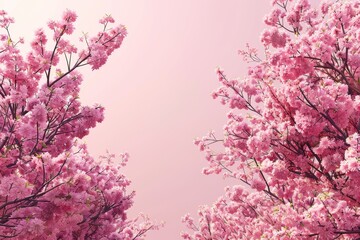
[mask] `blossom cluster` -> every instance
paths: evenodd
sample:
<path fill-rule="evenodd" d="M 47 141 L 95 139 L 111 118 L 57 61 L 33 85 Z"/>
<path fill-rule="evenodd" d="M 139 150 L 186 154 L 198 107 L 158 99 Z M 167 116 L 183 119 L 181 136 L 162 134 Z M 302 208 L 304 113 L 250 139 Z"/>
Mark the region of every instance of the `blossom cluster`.
<path fill-rule="evenodd" d="M 0 36 L 0 165 L 0 238 L 25 239 L 142 239 L 146 231 L 158 227 L 146 218 L 140 221 L 127 219 L 127 210 L 132 206 L 134 193 L 127 193 L 126 189 L 130 182 L 121 174 L 120 167 L 128 160 L 128 154 L 120 155 L 122 163 L 116 165 L 113 154 L 97 160 L 91 157 L 80 139 L 87 135 L 90 129 L 103 120 L 104 108 L 99 105 L 91 106 L 82 106 L 78 95 L 83 77 L 78 68 L 89 64 L 93 70 L 98 69 L 106 62 L 109 55 L 120 46 L 126 34 L 126 28 L 121 25 L 108 29 L 108 25 L 115 21 L 109 15 L 100 20 L 104 28 L 93 37 L 83 37 L 84 49 L 80 51 L 65 37 L 74 33 L 74 23 L 78 17 L 74 12 L 67 9 L 59 21 L 49 21 L 48 26 L 49 30 L 40 29 L 35 32 L 35 36 L 31 44 L 31 51 L 25 55 L 21 53 L 17 45 L 24 43 L 23 38 L 16 42 L 10 36 L 10 25 L 15 21 L 4 11 L 0 11 L 0 27 L 6 32 Z M 50 41 L 47 34 L 50 30 L 52 34 Z"/>
<path fill-rule="evenodd" d="M 360 235 L 360 195 L 358 188 L 360 181 L 360 35 L 360 1 L 341 1 L 323 0 L 319 7 L 311 5 L 308 0 L 272 0 L 273 10 L 264 18 L 268 27 L 260 37 L 266 53 L 263 60 L 255 50 L 239 52 L 246 58 L 256 62 L 249 68 L 247 78 L 240 80 L 228 78 L 220 68 L 217 73 L 221 87 L 212 95 L 233 110 L 228 115 L 228 121 L 224 127 L 224 136 L 218 139 L 213 132 L 195 142 L 205 154 L 209 165 L 204 170 L 205 174 L 222 174 L 239 180 L 239 185 L 226 189 L 226 194 L 211 206 L 205 206 L 199 210 L 199 222 L 187 215 L 183 220 L 193 233 L 185 233 L 181 236 L 186 239 L 358 239 Z M 224 150 L 218 153 L 210 147 L 216 142 L 222 144 Z"/>

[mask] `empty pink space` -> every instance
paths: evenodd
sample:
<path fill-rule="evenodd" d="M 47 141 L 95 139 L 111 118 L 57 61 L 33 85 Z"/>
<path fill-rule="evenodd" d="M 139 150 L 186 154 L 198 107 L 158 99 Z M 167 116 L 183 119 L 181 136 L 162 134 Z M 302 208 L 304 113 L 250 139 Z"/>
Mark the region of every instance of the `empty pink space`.
<path fill-rule="evenodd" d="M 160 0 L 112 1 L 108 0 L 98 1 L 59 1 L 34 0 L 32 1 L 9 1 L 2 4 L 2 8 L 15 18 L 15 24 L 11 26 L 11 30 L 24 38 L 28 45 L 35 29 L 45 25 L 50 18 L 59 18 L 64 9 L 74 10 L 78 13 L 77 33 L 79 37 L 85 32 L 94 32 L 101 27 L 96 21 L 105 14 L 110 14 L 119 22 L 126 25 L 129 33 L 120 50 L 111 55 L 107 63 L 99 72 L 92 72 L 88 69 L 84 69 L 85 80 L 83 84 L 80 99 L 86 104 L 100 103 L 106 108 L 105 121 L 94 129 L 86 139 L 91 153 L 95 156 L 102 154 L 107 150 L 113 153 L 129 152 L 131 157 L 128 166 L 123 170 L 127 177 L 132 180 L 131 189 L 136 191 L 135 203 L 129 214 L 132 218 L 139 212 L 144 212 L 153 219 L 166 221 L 165 227 L 158 231 L 149 233 L 147 240 L 180 239 L 180 232 L 185 229 L 181 222 L 181 217 L 189 211 L 194 216 L 199 205 L 212 203 L 218 196 L 222 195 L 225 185 L 234 183 L 215 176 L 202 176 L 201 169 L 207 164 L 203 156 L 193 144 L 193 138 L 202 136 L 212 129 L 220 133 L 226 120 L 225 115 L 227 110 L 211 98 L 211 92 L 219 86 L 214 69 L 218 66 L 222 67 L 230 77 L 244 76 L 246 72 L 246 65 L 237 54 L 237 50 L 245 47 L 246 42 L 253 43 L 253 47 L 259 47 L 259 35 L 263 27 L 262 19 L 271 6 L 267 1 L 219 0 L 188 0 L 176 1 Z"/>

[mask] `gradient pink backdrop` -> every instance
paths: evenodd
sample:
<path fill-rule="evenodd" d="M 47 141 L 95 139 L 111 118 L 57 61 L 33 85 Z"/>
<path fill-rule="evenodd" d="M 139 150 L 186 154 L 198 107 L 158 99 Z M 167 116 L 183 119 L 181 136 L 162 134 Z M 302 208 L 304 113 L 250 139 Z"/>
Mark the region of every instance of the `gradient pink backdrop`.
<path fill-rule="evenodd" d="M 84 68 L 85 79 L 81 93 L 81 100 L 86 104 L 101 103 L 106 109 L 105 121 L 92 131 L 86 139 L 91 153 L 96 157 L 108 150 L 113 153 L 130 152 L 131 159 L 124 171 L 128 178 L 132 180 L 131 188 L 137 192 L 134 206 L 128 215 L 134 216 L 139 212 L 144 212 L 154 219 L 166 221 L 165 227 L 159 231 L 148 233 L 148 240 L 180 239 L 179 234 L 184 228 L 181 222 L 181 217 L 188 212 L 195 215 L 199 205 L 210 204 L 223 193 L 224 186 L 232 183 L 219 176 L 202 176 L 201 169 L 207 164 L 203 156 L 193 144 L 193 139 L 198 136 L 202 136 L 212 129 L 221 134 L 227 109 L 211 98 L 210 94 L 218 85 L 214 69 L 220 65 L 230 77 L 245 76 L 246 66 L 237 54 L 237 50 L 243 48 L 248 41 L 255 47 L 259 46 L 259 35 L 263 27 L 262 20 L 269 8 L 269 2 L 260 0 L 129 0 L 76 1 L 62 0 L 43 0 L 21 1 L 4 1 L 1 7 L 17 20 L 11 28 L 13 36 L 23 36 L 28 44 L 35 30 L 52 18 L 59 18 L 66 8 L 74 10 L 78 13 L 77 36 L 84 32 L 94 33 L 101 28 L 96 21 L 105 14 L 110 14 L 119 22 L 127 26 L 129 34 L 120 50 L 115 52 L 110 58 L 106 66 L 94 73 Z"/>

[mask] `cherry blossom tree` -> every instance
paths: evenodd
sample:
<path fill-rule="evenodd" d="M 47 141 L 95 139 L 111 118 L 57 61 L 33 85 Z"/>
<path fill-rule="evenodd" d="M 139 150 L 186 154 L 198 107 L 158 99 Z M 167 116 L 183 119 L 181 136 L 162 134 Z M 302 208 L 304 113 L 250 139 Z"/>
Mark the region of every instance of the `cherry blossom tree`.
<path fill-rule="evenodd" d="M 182 233 L 183 239 L 360 239 L 360 233 L 360 21 L 360 0 L 326 0 L 314 7 L 306 0 L 272 0 L 273 10 L 264 18 L 268 28 L 262 33 L 261 38 L 265 51 L 263 58 L 251 47 L 239 53 L 251 64 L 246 78 L 241 80 L 228 78 L 220 68 L 217 72 L 221 87 L 212 95 L 233 110 L 227 115 L 228 121 L 224 127 L 224 135 L 219 139 L 212 131 L 208 136 L 194 141 L 205 153 L 209 166 L 203 170 L 205 174 L 220 174 L 237 179 L 240 185 L 227 187 L 225 196 L 220 197 L 212 206 L 204 206 L 200 209 L 198 222 L 187 214 L 183 220 L 192 233 Z M 223 151 L 214 151 L 213 144 L 222 144 Z"/>
<path fill-rule="evenodd" d="M 74 30 L 74 23 L 78 16 L 68 9 L 59 21 L 49 21 L 47 31 L 41 29 L 37 30 L 29 53 L 25 55 L 19 50 L 19 45 L 24 43 L 23 38 L 17 41 L 10 36 L 10 25 L 15 21 L 4 11 L 0 11 L 0 27 L 4 30 L 0 37 L 0 209 L 0 238 L 25 239 L 142 239 L 146 230 L 158 228 L 145 217 L 140 221 L 128 219 L 126 212 L 132 205 L 134 193 L 127 193 L 126 189 L 130 182 L 120 172 L 120 168 L 127 162 L 128 154 L 122 154 L 119 161 L 114 161 L 114 155 L 109 154 L 97 160 L 90 156 L 85 145 L 80 139 L 87 135 L 90 129 L 103 120 L 104 108 L 98 105 L 91 107 L 81 105 L 78 95 L 83 76 L 77 69 L 88 64 L 94 71 L 105 64 L 109 55 L 120 46 L 127 32 L 123 25 L 108 27 L 115 21 L 110 15 L 101 19 L 102 30 L 94 36 L 86 36 L 82 37 L 83 51 L 79 49 L 66 39 L 66 35 L 71 35 Z M 50 40 L 46 37 L 50 31 Z"/>

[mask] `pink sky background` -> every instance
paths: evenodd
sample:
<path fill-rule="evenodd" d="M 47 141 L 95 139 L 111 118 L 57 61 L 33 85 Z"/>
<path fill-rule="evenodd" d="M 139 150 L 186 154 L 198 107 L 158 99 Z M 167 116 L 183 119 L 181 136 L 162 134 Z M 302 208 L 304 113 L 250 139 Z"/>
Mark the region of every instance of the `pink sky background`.
<path fill-rule="evenodd" d="M 144 212 L 153 219 L 166 221 L 166 226 L 159 231 L 149 233 L 147 239 L 152 240 L 180 239 L 180 231 L 185 230 L 180 218 L 188 212 L 195 216 L 199 205 L 210 204 L 223 194 L 224 187 L 232 182 L 225 180 L 220 176 L 203 176 L 200 171 L 207 164 L 202 153 L 193 144 L 193 139 L 204 135 L 212 129 L 221 134 L 228 110 L 218 102 L 211 99 L 211 92 L 219 86 L 214 69 L 218 66 L 222 67 L 229 77 L 243 77 L 246 73 L 246 65 L 237 53 L 248 42 L 258 48 L 259 36 L 264 26 L 261 20 L 271 7 L 269 1 L 253 0 L 107 0 L 96 1 L 42 0 L 23 1 L 11 0 L 2 3 L 1 7 L 14 17 L 16 22 L 10 29 L 14 38 L 23 36 L 27 45 L 31 40 L 34 30 L 45 25 L 49 19 L 59 19 L 64 9 L 75 10 L 79 16 L 75 35 L 80 37 L 82 31 L 92 33 L 101 30 L 97 20 L 106 14 L 111 14 L 117 22 L 126 25 L 129 33 L 121 48 L 110 57 L 107 64 L 99 71 L 92 72 L 88 69 L 82 69 L 85 77 L 80 97 L 84 104 L 100 103 L 106 108 L 105 121 L 92 130 L 86 140 L 94 157 L 104 153 L 108 150 L 113 153 L 129 152 L 131 157 L 129 163 L 124 172 L 132 182 L 130 189 L 136 191 L 135 203 L 128 215 L 134 216 L 139 212 Z"/>

